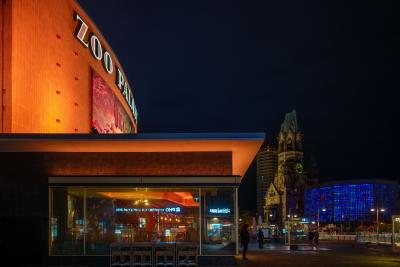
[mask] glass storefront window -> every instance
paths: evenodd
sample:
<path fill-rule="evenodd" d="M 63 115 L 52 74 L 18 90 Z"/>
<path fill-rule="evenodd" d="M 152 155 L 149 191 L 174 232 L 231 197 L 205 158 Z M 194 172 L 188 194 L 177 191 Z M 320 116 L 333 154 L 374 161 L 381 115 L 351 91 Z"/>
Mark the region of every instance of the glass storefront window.
<path fill-rule="evenodd" d="M 236 253 L 236 245 L 235 210 L 235 189 L 231 188 L 202 188 L 202 221 L 203 219 L 202 228 L 202 246 L 201 250 L 204 255 L 210 254 L 227 255 L 231 255 Z"/>
<path fill-rule="evenodd" d="M 54 187 L 50 189 L 50 212 L 49 237 L 50 255 L 108 255 L 110 244 L 120 242 L 130 244 L 140 242 L 193 242 L 201 245 L 201 255 L 234 255 L 236 251 L 235 188 L 109 188 L 105 187 L 97 188 Z"/>
<path fill-rule="evenodd" d="M 83 189 L 69 188 L 55 188 L 50 191 L 51 205 L 49 220 L 49 232 L 50 254 L 53 255 L 83 255 L 84 224 L 83 201 Z"/>
<path fill-rule="evenodd" d="M 199 189 L 181 188 L 113 188 L 90 188 L 83 189 L 86 195 L 86 214 L 82 221 L 86 220 L 85 255 L 107 255 L 109 251 L 109 244 L 116 242 L 132 243 L 139 242 L 199 242 Z M 58 204 L 52 201 L 53 210 L 56 205 L 60 206 L 58 210 L 66 219 L 71 220 L 72 213 L 66 213 L 63 202 Z M 57 255 L 54 242 L 50 242 L 51 250 L 51 255 Z M 52 188 L 53 195 L 59 191 L 66 191 L 70 189 Z M 82 252 L 82 241 L 74 250 Z M 51 232 L 56 229 L 50 224 Z M 61 253 L 63 255 L 71 255 Z"/>
<path fill-rule="evenodd" d="M 173 188 L 163 189 L 152 188 L 150 189 L 87 189 L 87 228 L 86 251 L 87 255 L 98 254 L 107 254 L 109 244 L 113 242 L 123 242 L 127 243 L 142 242 L 198 242 L 198 221 L 199 215 L 198 190 Z"/>

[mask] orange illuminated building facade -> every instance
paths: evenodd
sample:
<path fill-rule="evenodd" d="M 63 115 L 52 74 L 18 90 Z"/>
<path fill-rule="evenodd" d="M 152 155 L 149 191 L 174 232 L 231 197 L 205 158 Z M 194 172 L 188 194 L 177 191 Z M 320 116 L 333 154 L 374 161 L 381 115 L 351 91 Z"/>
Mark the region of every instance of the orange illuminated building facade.
<path fill-rule="evenodd" d="M 124 88 L 120 89 L 117 84 L 117 72 L 121 73 L 121 77 L 127 82 L 119 61 L 112 50 L 95 25 L 75 1 L 62 0 L 58 1 L 50 0 L 2 0 L 2 23 L 1 64 L 2 74 L 1 85 L 4 91 L 1 95 L 2 109 L 0 109 L 1 121 L 0 131 L 4 133 L 91 133 L 93 89 L 93 75 L 100 76 L 110 88 L 128 116 L 132 124 L 132 132 L 137 132 L 137 122 L 131 108 L 124 96 Z M 133 94 L 133 88 L 129 88 L 125 94 Z"/>
<path fill-rule="evenodd" d="M 72 0 L 1 0 L 0 65 L 1 69 L 0 150 L 0 251 L 14 259 L 19 259 L 21 264 L 73 264 L 74 259 L 81 259 L 80 263 L 108 265 L 111 244 L 170 243 L 191 242 L 197 244 L 199 256 L 238 254 L 238 186 L 265 138 L 264 133 L 220 133 L 152 134 L 138 133 L 138 112 L 134 98 L 135 88 L 131 87 L 116 56 L 96 26 L 77 3 Z"/>

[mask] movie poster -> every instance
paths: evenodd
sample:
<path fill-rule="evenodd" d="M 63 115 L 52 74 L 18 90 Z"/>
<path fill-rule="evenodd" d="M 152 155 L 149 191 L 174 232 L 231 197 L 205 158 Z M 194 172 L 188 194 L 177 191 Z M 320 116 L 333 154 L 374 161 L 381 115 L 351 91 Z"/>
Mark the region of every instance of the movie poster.
<path fill-rule="evenodd" d="M 115 95 L 111 89 L 106 83 L 96 72 L 92 71 L 92 128 L 93 132 L 102 134 L 125 133 L 131 133 L 132 129 L 132 123 L 129 116 L 118 99 Z"/>

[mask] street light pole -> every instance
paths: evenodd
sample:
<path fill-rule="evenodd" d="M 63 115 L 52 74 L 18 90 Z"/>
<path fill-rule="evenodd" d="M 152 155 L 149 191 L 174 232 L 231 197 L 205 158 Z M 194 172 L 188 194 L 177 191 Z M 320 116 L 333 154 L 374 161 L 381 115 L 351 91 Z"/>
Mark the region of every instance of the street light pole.
<path fill-rule="evenodd" d="M 378 240 L 379 232 L 379 211 L 384 212 L 385 212 L 385 209 L 383 208 L 379 209 L 379 207 L 376 207 L 376 209 L 374 208 L 371 209 L 371 213 L 372 212 L 376 211 L 376 220 L 377 228 L 376 232 L 377 234 L 377 238 Z"/>
<path fill-rule="evenodd" d="M 289 217 L 288 224 L 288 244 L 290 249 L 291 241 L 291 237 L 290 233 L 291 229 L 289 228 L 291 228 L 290 223 L 290 219 Z"/>
<path fill-rule="evenodd" d="M 317 230 L 319 234 L 320 224 L 320 208 L 318 208 L 318 214 L 317 229 Z M 321 211 L 324 212 L 327 210 L 324 208 L 322 208 Z"/>
<path fill-rule="evenodd" d="M 343 235 L 343 222 L 344 216 L 342 213 L 341 218 L 342 216 L 341 225 L 341 235 Z"/>
<path fill-rule="evenodd" d="M 379 235 L 379 210 L 377 207 L 376 211 L 376 215 L 377 229 L 377 239 Z"/>

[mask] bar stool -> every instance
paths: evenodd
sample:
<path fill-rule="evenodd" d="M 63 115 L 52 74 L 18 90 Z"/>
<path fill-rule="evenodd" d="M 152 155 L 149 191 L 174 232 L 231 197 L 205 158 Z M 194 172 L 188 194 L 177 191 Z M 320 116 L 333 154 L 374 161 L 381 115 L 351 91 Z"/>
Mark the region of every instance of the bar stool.
<path fill-rule="evenodd" d="M 175 244 L 159 244 L 155 245 L 155 266 L 159 266 L 166 267 L 175 266 L 176 257 Z"/>
<path fill-rule="evenodd" d="M 121 267 L 127 266 L 128 267 L 131 265 L 131 254 L 130 247 L 126 245 L 122 247 L 121 248 Z"/>
<path fill-rule="evenodd" d="M 142 244 L 140 245 L 132 245 L 131 250 L 131 266 L 153 266 L 153 258 L 152 247 L 149 245 Z"/>
<path fill-rule="evenodd" d="M 198 248 L 197 244 L 191 243 L 184 243 L 180 244 L 177 244 L 177 266 L 186 266 L 184 267 L 193 266 L 198 266 Z"/>
<path fill-rule="evenodd" d="M 121 244 L 113 243 L 111 244 L 110 245 L 110 266 L 119 267 L 123 266 L 122 265 L 122 255 Z"/>

